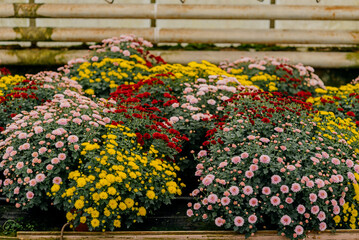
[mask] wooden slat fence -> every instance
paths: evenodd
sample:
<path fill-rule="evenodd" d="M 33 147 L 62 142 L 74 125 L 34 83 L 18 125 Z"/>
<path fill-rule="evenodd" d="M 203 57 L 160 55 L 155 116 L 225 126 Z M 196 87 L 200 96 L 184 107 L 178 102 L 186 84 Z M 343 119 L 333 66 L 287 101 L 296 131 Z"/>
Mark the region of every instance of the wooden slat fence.
<path fill-rule="evenodd" d="M 315 30 L 275 29 L 244 29 L 239 27 L 231 28 L 162 28 L 156 27 L 134 28 L 99 28 L 95 26 L 83 27 L 76 26 L 75 20 L 73 27 L 12 27 L 0 26 L 0 41 L 12 42 L 98 42 L 105 38 L 131 33 L 144 38 L 154 43 L 199 43 L 258 44 L 278 44 L 293 45 L 304 44 L 308 45 L 355 46 L 359 45 L 359 6 L 290 5 L 197 5 L 175 4 L 63 4 L 24 4 L 17 3 L 13 4 L 0 4 L 0 18 L 12 19 L 17 18 L 40 19 L 44 18 L 51 19 L 150 19 L 154 20 L 167 19 L 177 19 L 196 20 L 200 19 L 217 20 L 225 19 L 268 20 L 300 20 L 311 21 L 315 20 L 336 21 L 358 21 L 358 29 L 352 30 L 329 30 L 319 29 Z M 335 58 L 337 64 L 323 64 L 319 57 L 327 53 L 321 53 L 314 57 L 314 66 L 325 67 L 343 67 L 359 67 L 359 54 L 351 52 L 331 52 L 327 55 Z M 0 50 L 0 58 L 3 64 L 34 64 L 27 55 L 29 49 L 20 49 L 18 50 Z M 36 64 L 48 63 L 53 64 L 61 64 L 65 62 L 68 55 L 76 55 L 74 51 L 68 54 L 60 50 L 55 54 L 49 54 L 47 49 L 38 49 L 39 59 Z M 171 56 L 171 61 L 177 59 L 173 56 L 178 56 L 178 62 L 188 62 L 192 59 L 184 60 L 188 53 L 180 52 L 162 52 L 163 57 Z M 212 53 L 209 60 L 213 62 L 219 62 L 226 54 L 221 51 Z M 237 52 L 228 54 L 232 60 L 255 53 Z M 300 56 L 301 60 L 313 62 L 313 53 L 305 53 L 307 57 Z M 294 52 L 281 52 L 284 58 L 287 54 L 295 57 L 293 61 L 297 60 Z M 269 52 L 269 56 L 278 54 Z M 196 59 L 196 53 L 191 53 Z M 42 52 L 46 57 L 41 57 Z"/>

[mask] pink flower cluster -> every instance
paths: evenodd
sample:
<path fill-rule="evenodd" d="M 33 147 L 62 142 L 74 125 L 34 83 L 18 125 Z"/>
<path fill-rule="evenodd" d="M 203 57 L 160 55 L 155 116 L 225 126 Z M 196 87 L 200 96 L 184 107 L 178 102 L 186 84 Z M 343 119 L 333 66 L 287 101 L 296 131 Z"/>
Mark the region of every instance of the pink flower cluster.
<path fill-rule="evenodd" d="M 291 238 L 304 238 L 306 230 L 316 229 L 322 231 L 336 226 L 333 217 L 343 215 L 343 205 L 347 202 L 353 202 L 352 195 L 355 190 L 346 183 L 357 183 L 354 173 L 359 174 L 359 166 L 357 156 L 352 147 L 342 141 L 332 145 L 332 140 L 316 130 L 316 123 L 307 118 L 292 117 L 296 112 L 292 112 L 274 103 L 262 108 L 251 106 L 251 110 L 241 111 L 241 106 L 246 106 L 246 98 L 241 105 L 231 105 L 223 111 L 228 111 L 229 117 L 219 125 L 208 141 L 215 142 L 199 152 L 196 175 L 200 180 L 200 184 L 191 194 L 195 199 L 196 208 L 190 207 L 194 219 L 200 221 L 212 221 L 219 227 L 233 228 L 242 233 L 254 232 L 259 225 L 265 225 L 264 218 L 277 225 L 279 231 Z M 265 125 L 257 113 L 271 108 L 271 125 Z M 233 106 L 237 107 L 236 111 L 242 113 L 238 114 L 232 112 Z M 257 116 L 259 123 L 250 120 Z M 280 117 L 279 121 L 275 118 L 276 114 Z M 328 134 L 336 135 L 328 130 Z M 277 114 L 275 108 L 279 109 Z"/>
<path fill-rule="evenodd" d="M 242 58 L 230 63 L 231 62 L 225 61 L 220 63 L 219 67 L 228 71 L 229 73 L 233 68 L 237 69 L 242 66 L 246 66 L 249 70 L 254 69 L 265 72 L 268 69 L 279 66 L 284 67 L 285 71 L 292 72 L 295 70 L 299 72 L 299 76 L 303 77 L 307 84 L 313 87 L 318 87 L 326 89 L 322 80 L 314 73 L 314 69 L 310 66 L 305 66 L 301 63 L 294 65 L 289 64 L 289 59 L 285 58 L 275 58 L 267 57 L 263 59 L 255 59 L 247 57 L 242 57 Z"/>
<path fill-rule="evenodd" d="M 99 139 L 101 128 L 110 123 L 111 119 L 103 115 L 112 111 L 104 106 L 107 104 L 103 101 L 95 102 L 84 96 L 76 92 L 67 89 L 63 93 L 55 95 L 52 101 L 44 103 L 42 106 L 38 106 L 32 111 L 16 115 L 13 119 L 13 123 L 6 128 L 4 132 L 6 139 L 0 142 L 0 148 L 4 149 L 1 159 L 0 165 L 3 169 L 3 173 L 5 178 L 2 188 L 2 192 L 11 202 L 15 202 L 16 206 L 27 208 L 32 207 L 35 202 L 38 201 L 49 192 L 52 184 L 60 185 L 67 176 L 67 170 L 77 162 L 77 159 L 71 157 L 74 152 L 79 151 L 83 142 Z M 49 82 L 52 80 L 45 77 Z"/>

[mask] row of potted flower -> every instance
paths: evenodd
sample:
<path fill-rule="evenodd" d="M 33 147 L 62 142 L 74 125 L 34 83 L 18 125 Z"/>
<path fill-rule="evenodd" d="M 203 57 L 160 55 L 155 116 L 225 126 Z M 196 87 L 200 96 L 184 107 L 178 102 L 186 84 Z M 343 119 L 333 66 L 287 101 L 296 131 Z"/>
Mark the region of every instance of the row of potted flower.
<path fill-rule="evenodd" d="M 283 60 L 269 59 L 262 60 L 242 59 L 233 63 L 223 63 L 218 67 L 205 61 L 184 66 L 179 64 L 165 64 L 161 58 L 148 53 L 149 42 L 130 36 L 103 40 L 103 45 L 96 45 L 87 58 L 78 59 L 59 69 L 59 73 L 51 73 L 28 76 L 29 80 L 19 81 L 20 87 L 10 89 L 10 94 L 20 90 L 44 98 L 21 113 L 14 107 L 12 121 L 2 133 L 4 140 L 0 142 L 1 164 L 5 177 L 2 187 L 3 194 L 18 207 L 26 209 L 36 206 L 46 207 L 45 201 L 66 211 L 68 220 L 75 226 L 85 222 L 91 230 L 112 230 L 142 221 L 143 217 L 180 194 L 184 185 L 176 174 L 181 169 L 194 170 L 199 182 L 198 187 L 192 191 L 194 202 L 188 204 L 187 215 L 197 221 L 213 222 L 218 226 L 244 233 L 248 236 L 265 227 L 278 229 L 279 233 L 293 239 L 304 238 L 307 230 L 322 230 L 338 227 L 357 227 L 357 209 L 359 189 L 356 179 L 359 175 L 356 117 L 351 108 L 356 102 L 356 85 L 349 85 L 338 90 L 324 86 L 312 68 L 299 65 L 290 65 Z M 328 92 L 337 98 L 343 111 L 335 110 L 323 100 Z M 14 101 L 14 96 L 9 94 L 9 102 Z M 39 85 L 37 93 L 33 85 Z M 44 88 L 49 89 L 44 97 Z M 42 87 L 46 84 L 53 87 Z"/>

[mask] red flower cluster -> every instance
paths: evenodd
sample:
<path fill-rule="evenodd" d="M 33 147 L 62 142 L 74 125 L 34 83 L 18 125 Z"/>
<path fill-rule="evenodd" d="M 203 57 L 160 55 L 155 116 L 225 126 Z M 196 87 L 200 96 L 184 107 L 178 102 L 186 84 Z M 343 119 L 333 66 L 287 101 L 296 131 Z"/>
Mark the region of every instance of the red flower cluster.
<path fill-rule="evenodd" d="M 270 123 L 270 120 L 267 118 L 265 117 L 260 120 L 265 123 Z"/>
<path fill-rule="evenodd" d="M 357 120 L 359 120 L 359 115 L 357 110 L 359 106 L 359 93 L 354 92 L 349 94 L 344 98 L 335 96 L 331 94 L 332 99 L 329 100 L 322 97 L 320 99 L 321 104 L 315 106 L 320 111 L 327 111 L 334 112 L 337 116 L 341 118 L 345 118 L 349 117 L 356 121 Z"/>
<path fill-rule="evenodd" d="M 159 77 L 170 77 L 171 73 L 167 74 L 157 74 L 156 77 L 144 80 L 140 80 L 137 84 L 129 85 L 124 84 L 119 86 L 116 91 L 110 94 L 110 98 L 118 102 L 123 103 L 140 103 L 142 105 L 148 107 L 152 104 L 152 107 L 157 106 L 162 108 L 170 106 L 174 103 L 178 103 L 178 102 L 175 96 L 171 94 L 172 90 L 168 87 L 164 86 L 164 82 Z M 161 88 L 168 91 L 162 93 L 160 90 Z"/>
<path fill-rule="evenodd" d="M 351 117 L 355 117 L 355 113 L 351 111 L 348 111 L 346 114 L 346 115 Z"/>
<path fill-rule="evenodd" d="M 4 67 L 2 68 L 0 68 L 0 76 L 2 76 L 11 75 L 11 74 L 10 70 Z"/>
<path fill-rule="evenodd" d="M 252 125 L 256 125 L 256 121 L 257 119 L 269 126 L 280 126 L 278 120 L 288 116 L 289 115 L 300 116 L 303 114 L 308 115 L 313 112 L 312 105 L 303 101 L 302 97 L 296 97 L 286 96 L 277 92 L 267 93 L 269 92 L 257 92 L 253 93 L 238 93 L 226 102 L 232 104 L 227 108 L 230 110 L 227 114 L 215 119 L 215 128 L 208 130 L 205 136 L 208 140 L 204 141 L 202 145 L 207 146 L 211 144 L 223 144 L 222 138 L 215 140 L 214 134 L 218 131 L 223 131 L 227 124 L 227 119 L 234 115 L 241 116 L 244 120 L 248 120 Z M 269 103 L 273 107 L 270 107 L 265 103 Z"/>
<path fill-rule="evenodd" d="M 156 64 L 167 64 L 161 56 L 156 56 L 150 53 L 148 50 L 144 51 L 143 49 L 139 48 L 137 49 L 136 49 L 142 56 L 145 60 L 146 62 L 146 66 L 149 67 L 153 67 L 153 65 L 150 60 L 152 59 L 154 60 Z M 137 42 L 137 43 L 141 44 L 138 42 Z"/>
<path fill-rule="evenodd" d="M 151 103 L 156 99 L 151 99 L 152 95 L 147 92 L 141 93 L 137 93 L 138 87 L 142 85 L 142 83 L 135 86 L 120 86 L 116 92 L 116 97 L 113 96 L 110 98 L 119 100 L 115 106 L 109 105 L 112 109 L 113 107 L 118 108 L 112 112 L 115 114 L 113 119 L 117 119 L 120 121 L 114 121 L 112 124 L 116 125 L 120 123 L 126 126 L 136 126 L 136 134 L 137 142 L 146 149 L 151 145 L 154 140 L 160 140 L 162 141 L 161 145 L 165 146 L 178 152 L 182 152 L 182 145 L 178 144 L 182 141 L 188 141 L 189 139 L 178 131 L 172 128 L 172 126 L 167 118 L 156 115 L 162 111 Z M 149 81 L 150 84 L 158 80 L 152 79 L 153 81 Z M 172 95 L 168 94 L 166 97 L 172 98 Z M 136 96 L 134 97 L 128 97 L 126 100 L 126 96 Z M 149 102 L 147 98 L 150 98 L 151 102 Z"/>
<path fill-rule="evenodd" d="M 54 90 L 50 89 L 45 91 L 41 87 L 44 83 L 27 80 L 22 80 L 24 81 L 18 83 L 11 89 L 7 90 L 7 92 L 4 96 L 0 96 L 0 114 L 6 113 L 8 117 L 4 118 L 0 118 L 0 126 L 5 127 L 12 117 L 13 117 L 22 111 L 31 111 L 34 107 L 42 104 L 46 101 L 50 101 L 50 98 L 53 96 Z"/>

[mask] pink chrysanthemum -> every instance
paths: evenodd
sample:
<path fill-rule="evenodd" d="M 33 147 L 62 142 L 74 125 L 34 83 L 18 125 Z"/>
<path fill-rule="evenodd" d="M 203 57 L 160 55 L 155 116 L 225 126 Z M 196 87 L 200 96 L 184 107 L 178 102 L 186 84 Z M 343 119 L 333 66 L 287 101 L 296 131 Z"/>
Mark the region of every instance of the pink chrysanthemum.
<path fill-rule="evenodd" d="M 79 138 L 75 135 L 70 135 L 67 139 L 70 143 L 74 143 L 78 142 Z"/>
<path fill-rule="evenodd" d="M 238 195 L 239 193 L 239 188 L 236 186 L 231 186 L 229 189 L 230 193 L 234 196 Z"/>
<path fill-rule="evenodd" d="M 248 217 L 248 222 L 252 224 L 256 223 L 257 221 L 257 216 L 253 214 Z"/>
<path fill-rule="evenodd" d="M 320 211 L 317 216 L 317 217 L 321 222 L 325 220 L 326 219 L 326 215 L 325 212 L 321 211 Z"/>
<path fill-rule="evenodd" d="M 245 186 L 243 189 L 243 191 L 245 195 L 249 195 L 253 193 L 253 188 L 250 186 Z"/>
<path fill-rule="evenodd" d="M 65 144 L 61 141 L 59 141 L 55 143 L 55 147 L 58 148 L 62 148 L 64 145 Z"/>
<path fill-rule="evenodd" d="M 201 204 L 199 203 L 195 203 L 193 207 L 195 211 L 196 210 L 197 210 L 201 208 Z"/>
<path fill-rule="evenodd" d="M 234 218 L 234 222 L 235 226 L 240 227 L 244 225 L 244 219 L 242 217 L 238 216 Z"/>
<path fill-rule="evenodd" d="M 301 204 L 299 206 L 298 204 L 297 211 L 299 214 L 304 214 L 306 210 L 305 206 Z"/>
<path fill-rule="evenodd" d="M 249 201 L 249 205 L 253 207 L 257 206 L 258 204 L 258 199 L 256 198 L 251 198 Z"/>
<path fill-rule="evenodd" d="M 317 200 L 317 195 L 314 193 L 310 193 L 309 196 L 309 200 L 312 202 L 316 202 Z"/>
<path fill-rule="evenodd" d="M 37 182 L 41 182 L 45 180 L 46 176 L 44 174 L 40 173 L 41 174 L 37 174 L 35 178 Z"/>
<path fill-rule="evenodd" d="M 208 197 L 208 202 L 214 204 L 217 202 L 218 198 L 219 197 L 215 194 L 210 194 Z"/>
<path fill-rule="evenodd" d="M 259 159 L 260 161 L 261 162 L 267 164 L 270 162 L 271 158 L 267 155 L 261 155 Z"/>
<path fill-rule="evenodd" d="M 218 216 L 215 220 L 215 224 L 219 227 L 223 225 L 225 222 L 225 220 L 223 218 L 219 217 Z"/>
<path fill-rule="evenodd" d="M 55 184 L 60 185 L 62 181 L 61 177 L 57 177 L 53 178 L 53 181 L 51 181 Z"/>
<path fill-rule="evenodd" d="M 236 164 L 240 162 L 241 160 L 242 159 L 238 156 L 234 156 L 236 157 L 232 157 L 231 161 Z"/>
<path fill-rule="evenodd" d="M 231 201 L 230 198 L 226 197 L 222 197 L 224 198 L 221 198 L 221 204 L 224 206 L 228 205 Z"/>
<path fill-rule="evenodd" d="M 281 177 L 278 175 L 273 175 L 271 178 L 272 185 L 273 184 L 277 184 L 281 182 Z"/>
<path fill-rule="evenodd" d="M 283 193 L 288 193 L 289 191 L 289 187 L 287 185 L 283 185 L 280 187 L 280 191 Z"/>
<path fill-rule="evenodd" d="M 193 210 L 192 209 L 188 209 L 187 212 L 187 216 L 189 217 L 193 216 Z"/>
<path fill-rule="evenodd" d="M 324 190 L 319 190 L 318 195 L 319 198 L 324 199 L 328 197 L 326 196 L 328 196 L 326 191 Z"/>
<path fill-rule="evenodd" d="M 315 205 L 311 207 L 311 213 L 315 215 L 318 214 L 319 210 L 320 210 L 319 207 L 320 206 Z"/>
<path fill-rule="evenodd" d="M 199 159 L 200 158 L 203 157 L 207 155 L 207 151 L 205 150 L 201 150 L 198 154 Z"/>
<path fill-rule="evenodd" d="M 240 159 L 245 159 L 249 157 L 249 154 L 247 152 L 243 152 L 245 153 L 242 153 L 240 157 L 242 158 Z"/>
<path fill-rule="evenodd" d="M 47 148 L 45 147 L 41 147 L 38 152 L 39 152 L 40 155 L 45 153 L 47 150 Z"/>
<path fill-rule="evenodd" d="M 265 195 L 267 195 L 271 194 L 271 189 L 268 187 L 263 187 L 262 189 L 262 193 Z"/>
<path fill-rule="evenodd" d="M 250 170 L 253 171 L 253 172 L 258 170 L 258 165 L 254 164 L 250 165 Z"/>
<path fill-rule="evenodd" d="M 61 153 L 58 155 L 58 159 L 61 160 L 61 161 L 66 159 L 66 154 L 65 153 Z"/>
<path fill-rule="evenodd" d="M 302 235 L 304 231 L 303 227 L 299 225 L 297 225 L 294 230 L 297 235 Z"/>
<path fill-rule="evenodd" d="M 291 187 L 291 190 L 294 192 L 298 192 L 302 189 L 301 188 L 300 184 L 296 183 L 293 183 Z"/>
<path fill-rule="evenodd" d="M 288 197 L 287 197 L 285 201 L 287 202 L 285 203 L 292 204 L 294 200 L 292 199 L 294 198 Z"/>
<path fill-rule="evenodd" d="M 327 224 L 325 222 L 321 222 L 319 225 L 319 230 L 321 231 L 325 231 L 327 228 Z"/>
<path fill-rule="evenodd" d="M 291 223 L 291 219 L 288 215 L 284 215 L 280 220 L 281 224 L 287 226 L 285 225 L 289 225 Z"/>
<path fill-rule="evenodd" d="M 250 179 L 251 178 L 255 175 L 254 174 L 252 171 L 246 171 L 245 174 L 246 177 Z"/>
<path fill-rule="evenodd" d="M 22 169 L 24 167 L 24 163 L 22 162 L 18 162 L 16 165 L 17 170 L 18 169 Z"/>
<path fill-rule="evenodd" d="M 281 202 L 280 198 L 276 196 L 272 196 L 270 200 L 272 205 L 274 206 L 278 206 Z"/>
<path fill-rule="evenodd" d="M 26 194 L 27 199 L 31 200 L 34 196 L 34 193 L 30 191 L 29 190 Z"/>

